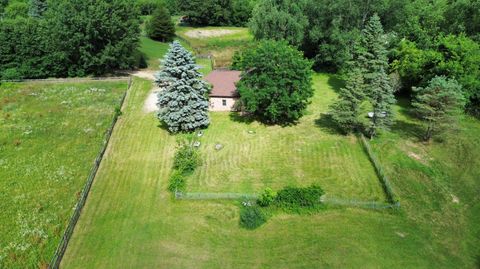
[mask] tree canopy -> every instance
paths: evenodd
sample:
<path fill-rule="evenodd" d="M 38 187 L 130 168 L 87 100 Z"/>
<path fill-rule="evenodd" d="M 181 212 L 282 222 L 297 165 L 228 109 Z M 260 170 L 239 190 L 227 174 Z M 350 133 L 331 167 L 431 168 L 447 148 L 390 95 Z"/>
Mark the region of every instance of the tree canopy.
<path fill-rule="evenodd" d="M 240 96 L 240 100 L 245 110 L 253 114 L 265 123 L 274 124 L 291 124 L 298 120 L 303 114 L 310 99 L 313 95 L 313 91 L 311 83 L 311 62 L 303 57 L 302 53 L 295 48 L 284 42 L 272 41 L 263 41 L 252 48 L 246 49 L 238 59 L 240 62 L 236 65 L 244 71 L 241 79 L 237 86 Z"/>
<path fill-rule="evenodd" d="M 147 34 L 151 39 L 163 42 L 167 42 L 172 41 L 175 35 L 175 26 L 170 15 L 170 14 L 164 5 L 159 5 L 152 14 L 152 18 L 147 22 L 146 26 L 146 30 Z"/>
<path fill-rule="evenodd" d="M 452 128 L 455 124 L 459 114 L 462 112 L 465 100 L 461 92 L 461 86 L 456 80 L 447 78 L 443 76 L 437 76 L 430 81 L 426 87 L 413 88 L 415 95 L 412 105 L 416 114 L 422 121 L 425 127 L 425 132 L 422 138 L 427 141 L 431 139 L 435 135 L 440 134 Z"/>
<path fill-rule="evenodd" d="M 35 78 L 98 75 L 111 72 L 117 69 L 127 69 L 133 67 L 135 63 L 134 52 L 138 46 L 139 34 L 139 21 L 137 9 L 132 6 L 130 0 L 57 0 L 54 5 L 48 5 L 46 10 L 43 10 L 45 1 L 36 0 L 31 2 L 32 6 L 13 17 L 4 18 L 0 26 L 0 41 L 2 45 L 0 49 L 0 78 Z M 29 10 L 33 17 L 28 16 Z M 5 9 L 11 8 L 11 3 Z"/>

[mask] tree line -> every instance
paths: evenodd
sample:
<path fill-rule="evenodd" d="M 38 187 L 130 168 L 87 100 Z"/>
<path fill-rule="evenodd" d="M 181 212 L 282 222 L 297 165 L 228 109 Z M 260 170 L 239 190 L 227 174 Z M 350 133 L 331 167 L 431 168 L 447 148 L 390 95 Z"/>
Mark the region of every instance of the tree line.
<path fill-rule="evenodd" d="M 138 9 L 132 6 L 131 0 L 15 0 L 7 1 L 1 0 L 0 5 L 1 16 L 0 33 L 0 79 L 36 78 L 81 76 L 105 74 L 117 69 L 127 69 L 135 66 L 136 62 L 135 52 L 138 46 L 140 23 Z"/>
<path fill-rule="evenodd" d="M 378 14 L 384 30 L 383 37 L 389 63 L 385 68 L 387 73 L 398 78 L 397 85 L 400 92 L 411 95 L 413 87 L 426 87 L 434 77 L 441 76 L 456 80 L 460 83 L 463 95 L 466 100 L 466 109 L 475 114 L 480 116 L 480 2 L 475 0 L 360 0 L 303 0 L 299 1 L 287 0 L 261 0 L 254 10 L 249 26 L 256 39 L 285 40 L 303 51 L 306 56 L 314 61 L 314 68 L 318 70 L 327 70 L 344 73 L 351 71 L 351 62 L 355 60 L 356 49 L 362 38 L 362 31 L 366 28 L 368 20 L 373 14 Z"/>

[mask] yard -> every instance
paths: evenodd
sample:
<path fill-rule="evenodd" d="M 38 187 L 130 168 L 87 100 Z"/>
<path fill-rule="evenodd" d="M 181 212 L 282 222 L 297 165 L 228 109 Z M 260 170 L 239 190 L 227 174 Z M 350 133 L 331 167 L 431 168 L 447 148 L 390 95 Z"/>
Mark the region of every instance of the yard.
<path fill-rule="evenodd" d="M 88 200 L 62 263 L 63 268 L 112 268 L 123 267 L 146 268 L 299 268 L 338 267 L 443 268 L 459 268 L 472 267 L 477 262 L 471 258 L 478 252 L 478 197 L 475 192 L 479 187 L 478 155 L 480 142 L 474 135 L 480 130 L 480 125 L 476 120 L 464 119 L 458 141 L 450 143 L 426 145 L 419 143 L 413 134 L 403 131 L 397 131 L 374 140 L 373 146 L 387 170 L 395 189 L 399 193 L 402 204 L 400 211 L 378 211 L 349 208 L 331 208 L 312 215 L 276 214 L 263 226 L 254 231 L 247 231 L 238 226 L 238 202 L 218 201 L 175 201 L 166 189 L 177 138 L 160 129 L 154 115 L 143 113 L 142 108 L 151 88 L 151 82 L 137 79 L 127 98 L 125 111 L 118 124 Z M 257 191 L 266 186 L 279 187 L 289 184 L 305 184 L 318 181 L 331 195 L 376 199 L 381 199 L 381 192 L 371 167 L 354 138 L 336 135 L 326 122 L 318 120 L 334 96 L 338 83 L 329 75 L 314 75 L 316 94 L 307 116 L 299 124 L 309 130 L 304 132 L 297 127 L 267 127 L 252 123 L 242 123 L 230 118 L 228 114 L 212 114 L 213 123 L 203 138 L 202 151 L 205 162 L 198 174 L 189 178 L 188 185 L 191 190 L 212 191 Z M 401 104 L 398 109 L 397 123 L 414 128 L 415 124 L 406 111 L 407 104 Z M 318 168 L 305 168 L 300 165 L 297 158 L 301 158 Z M 213 143 L 221 142 L 226 146 L 219 152 L 212 151 Z M 310 145 L 312 149 L 306 150 L 301 139 L 315 139 Z M 458 166 L 445 164 L 453 159 Z M 467 152 L 468 159 L 458 159 Z M 234 172 L 232 176 L 225 175 L 226 171 Z M 247 134 L 252 128 L 256 134 Z M 338 175 L 333 176 L 332 170 L 337 171 Z M 279 172 L 270 166 L 275 164 Z M 291 163 L 299 165 L 297 170 Z M 280 153 L 287 156 L 273 156 Z"/>
<path fill-rule="evenodd" d="M 2 213 L 0 217 L 0 268 L 28 268 L 41 267 L 48 264 L 59 242 L 95 159 L 101 147 L 105 132 L 110 125 L 115 109 L 127 87 L 127 81 L 109 82 L 53 83 L 3 83 L 0 87 L 0 201 Z"/>

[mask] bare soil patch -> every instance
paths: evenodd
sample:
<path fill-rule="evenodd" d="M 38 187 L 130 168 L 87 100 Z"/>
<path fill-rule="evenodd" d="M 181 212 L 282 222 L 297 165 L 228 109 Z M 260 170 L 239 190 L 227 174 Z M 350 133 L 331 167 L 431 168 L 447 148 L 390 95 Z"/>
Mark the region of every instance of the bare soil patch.
<path fill-rule="evenodd" d="M 234 34 L 240 32 L 240 30 L 219 29 L 218 29 L 214 30 L 190 30 L 185 33 L 186 36 L 193 38 L 201 39 L 204 38 L 217 37 Z"/>

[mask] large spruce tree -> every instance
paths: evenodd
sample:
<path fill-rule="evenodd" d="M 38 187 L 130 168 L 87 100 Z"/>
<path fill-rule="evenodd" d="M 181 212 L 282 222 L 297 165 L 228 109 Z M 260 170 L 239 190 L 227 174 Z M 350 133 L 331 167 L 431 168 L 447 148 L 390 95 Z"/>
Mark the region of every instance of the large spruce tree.
<path fill-rule="evenodd" d="M 183 132 L 189 132 L 209 126 L 208 107 L 208 84 L 201 79 L 202 75 L 198 72 L 198 68 L 191 53 L 181 46 L 178 41 L 174 41 L 170 46 L 169 50 L 162 62 L 162 70 L 156 74 L 156 83 L 163 88 L 158 95 L 158 104 L 159 110 L 158 117 L 167 127 L 172 133 Z"/>
<path fill-rule="evenodd" d="M 375 14 L 369 20 L 364 30 L 363 30 L 359 48 L 357 50 L 357 58 L 356 65 L 364 72 L 365 94 L 372 106 L 373 113 L 370 118 L 370 125 L 368 129 L 370 137 L 375 136 L 378 128 L 388 128 L 392 121 L 392 112 L 391 107 L 395 102 L 394 91 L 391 85 L 387 74 L 388 66 L 388 61 L 386 45 L 386 41 L 382 25 L 379 17 Z"/>
<path fill-rule="evenodd" d="M 349 133 L 358 129 L 361 124 L 359 118 L 360 111 L 360 106 L 364 99 L 364 80 L 362 72 L 359 68 L 355 68 L 349 72 L 345 87 L 340 89 L 339 94 L 339 100 L 331 106 L 331 112 L 332 118 L 340 129 L 345 133 Z"/>
<path fill-rule="evenodd" d="M 146 26 L 146 30 L 147 34 L 151 39 L 163 42 L 168 42 L 172 41 L 172 40 L 175 35 L 175 27 L 169 12 L 165 6 L 161 4 L 153 11 L 152 18 L 148 22 Z"/>

